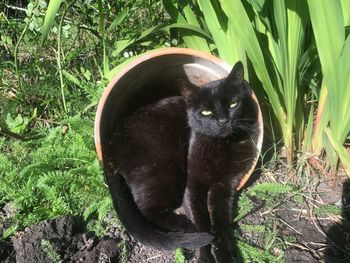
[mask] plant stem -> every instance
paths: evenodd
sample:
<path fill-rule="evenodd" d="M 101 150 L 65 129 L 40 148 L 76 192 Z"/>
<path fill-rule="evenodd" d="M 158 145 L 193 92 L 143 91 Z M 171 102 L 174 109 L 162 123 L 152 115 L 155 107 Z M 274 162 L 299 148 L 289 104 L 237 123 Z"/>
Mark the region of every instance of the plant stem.
<path fill-rule="evenodd" d="M 62 24 L 64 19 L 64 15 L 62 15 L 59 26 L 58 33 L 58 44 L 57 51 L 57 64 L 59 73 L 60 81 L 61 93 L 63 105 L 64 111 L 67 112 L 67 108 L 65 98 L 64 86 L 62 70 L 61 63 L 61 32 Z"/>
<path fill-rule="evenodd" d="M 28 20 L 16 44 L 14 51 L 14 60 L 16 75 L 18 81 L 19 89 L 22 90 L 22 83 L 19 70 L 18 57 L 18 52 L 19 46 L 22 41 L 24 36 L 28 29 L 30 23 L 31 23 L 34 12 L 32 12 L 30 16 L 29 15 Z M 38 6 L 39 2 L 37 0 L 35 7 L 34 5 L 34 9 Z"/>
<path fill-rule="evenodd" d="M 103 58 L 103 72 L 105 76 L 109 71 L 109 64 L 106 49 L 106 43 L 105 24 L 105 19 L 103 11 L 102 1 L 100 0 L 98 0 L 99 19 L 99 26 L 101 34 Z"/>
<path fill-rule="evenodd" d="M 63 106 L 65 112 L 67 113 L 67 107 L 65 98 L 64 85 L 62 69 L 61 56 L 61 36 L 64 19 L 69 9 L 75 4 L 76 0 L 73 0 L 65 9 L 61 17 L 58 29 L 58 33 L 57 52 L 57 63 L 60 80 L 61 93 Z"/>

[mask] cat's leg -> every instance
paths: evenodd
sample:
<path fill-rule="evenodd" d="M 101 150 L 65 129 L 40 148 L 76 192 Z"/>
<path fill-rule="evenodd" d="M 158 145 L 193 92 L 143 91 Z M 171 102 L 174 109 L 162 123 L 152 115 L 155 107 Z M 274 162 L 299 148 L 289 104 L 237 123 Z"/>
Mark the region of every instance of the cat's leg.
<path fill-rule="evenodd" d="M 183 194 L 183 190 L 176 185 L 176 181 L 170 181 L 168 177 L 168 182 L 164 182 L 160 184 L 156 176 L 158 171 L 153 170 L 152 173 L 155 179 L 143 180 L 141 185 L 133 185 L 132 191 L 135 202 L 140 210 L 150 221 L 159 226 L 170 231 L 191 232 L 195 232 L 196 228 L 188 218 L 184 215 L 175 214 L 174 210 L 181 205 Z"/>
<path fill-rule="evenodd" d="M 233 256 L 231 242 L 229 234 L 231 229 L 230 223 L 232 220 L 232 208 L 234 195 L 235 193 L 233 185 L 228 181 L 220 182 L 214 184 L 210 189 L 208 197 L 208 204 L 212 225 L 211 231 L 215 237 L 212 243 L 212 248 L 215 259 L 217 263 L 231 263 L 236 262 Z"/>
<path fill-rule="evenodd" d="M 211 229 L 211 225 L 209 213 L 207 206 L 207 199 L 208 195 L 207 188 L 203 186 L 197 184 L 189 183 L 191 185 L 187 188 L 185 196 L 186 200 L 189 204 L 192 218 L 196 227 L 199 232 L 206 232 L 210 233 Z M 198 252 L 198 256 L 197 263 L 211 263 L 216 262 L 211 252 L 212 248 L 210 243 L 209 245 L 199 248 Z"/>
<path fill-rule="evenodd" d="M 196 228 L 195 227 L 192 223 L 185 215 L 177 214 L 172 211 L 166 211 L 162 210 L 157 206 L 153 206 L 149 205 L 143 209 L 142 212 L 150 221 L 165 229 L 166 229 L 172 232 L 196 232 Z"/>

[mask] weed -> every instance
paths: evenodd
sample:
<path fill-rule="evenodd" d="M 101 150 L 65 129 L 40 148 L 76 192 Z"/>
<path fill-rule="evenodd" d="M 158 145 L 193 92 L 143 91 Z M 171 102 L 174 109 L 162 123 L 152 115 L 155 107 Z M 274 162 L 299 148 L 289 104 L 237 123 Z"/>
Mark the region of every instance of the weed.
<path fill-rule="evenodd" d="M 53 263 L 60 263 L 61 261 L 59 254 L 55 251 L 50 241 L 48 240 L 42 239 L 41 244 L 43 250 L 49 258 Z"/>
<path fill-rule="evenodd" d="M 179 248 L 177 250 L 176 248 L 175 255 L 175 262 L 178 263 L 185 263 L 186 259 L 185 261 L 185 256 L 183 250 Z"/>
<path fill-rule="evenodd" d="M 128 247 L 125 241 L 123 239 L 122 241 L 118 243 L 119 251 L 119 257 L 120 263 L 127 263 L 128 261 L 128 255 L 129 255 L 128 251 Z"/>

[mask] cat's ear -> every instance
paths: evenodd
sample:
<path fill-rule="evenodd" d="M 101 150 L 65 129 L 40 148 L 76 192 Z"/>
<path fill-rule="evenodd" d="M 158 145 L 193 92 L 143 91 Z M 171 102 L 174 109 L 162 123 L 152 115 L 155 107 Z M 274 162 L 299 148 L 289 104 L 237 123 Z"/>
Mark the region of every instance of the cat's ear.
<path fill-rule="evenodd" d="M 227 78 L 230 83 L 235 84 L 239 84 L 243 83 L 244 79 L 244 69 L 243 65 L 241 61 L 238 61 L 234 66 Z"/>
<path fill-rule="evenodd" d="M 186 103 L 189 103 L 194 101 L 197 97 L 199 87 L 189 82 L 182 79 L 179 79 L 178 82 L 179 89 L 182 96 L 185 99 Z"/>

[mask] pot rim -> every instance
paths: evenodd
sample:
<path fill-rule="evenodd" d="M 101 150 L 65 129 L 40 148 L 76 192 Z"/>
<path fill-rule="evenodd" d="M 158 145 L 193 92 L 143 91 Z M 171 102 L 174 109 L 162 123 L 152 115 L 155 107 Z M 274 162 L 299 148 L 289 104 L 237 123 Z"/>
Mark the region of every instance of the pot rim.
<path fill-rule="evenodd" d="M 98 105 L 95 117 L 94 128 L 94 138 L 96 150 L 100 163 L 103 164 L 102 148 L 100 134 L 100 126 L 102 114 L 105 104 L 109 95 L 119 80 L 123 78 L 125 74 L 138 65 L 144 62 L 158 57 L 170 55 L 186 55 L 203 59 L 211 62 L 217 65 L 225 70 L 229 73 L 232 67 L 222 60 L 218 58 L 213 55 L 196 50 L 188 48 L 182 48 L 170 47 L 168 48 L 162 48 L 151 51 L 140 55 L 136 58 L 128 63 L 112 78 L 103 92 Z M 245 184 L 247 182 L 255 167 L 261 150 L 263 135 L 263 123 L 262 116 L 259 104 L 254 92 L 252 92 L 252 98 L 256 103 L 258 108 L 258 112 L 259 132 L 257 143 L 257 155 L 250 169 L 242 178 L 239 185 L 236 188 L 236 190 L 240 190 Z"/>

